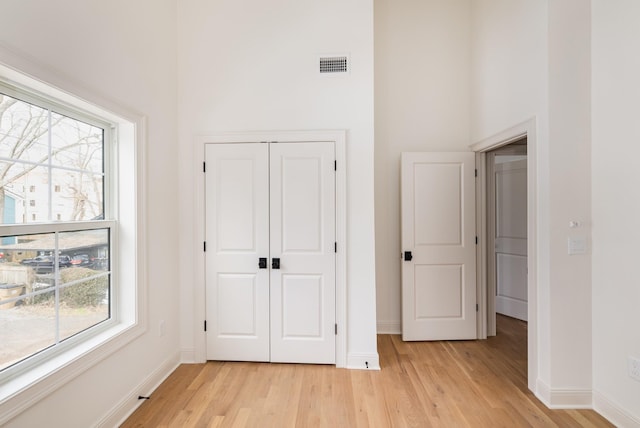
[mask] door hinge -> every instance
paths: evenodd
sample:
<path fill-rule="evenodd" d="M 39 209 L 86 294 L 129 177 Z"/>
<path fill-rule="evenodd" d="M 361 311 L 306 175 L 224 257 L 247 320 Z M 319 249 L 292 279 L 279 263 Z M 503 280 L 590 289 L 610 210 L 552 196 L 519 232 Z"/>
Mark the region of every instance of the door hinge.
<path fill-rule="evenodd" d="M 203 249 L 205 253 L 206 251 L 206 241 L 204 241 L 203 244 Z"/>
<path fill-rule="evenodd" d="M 337 160 L 334 160 L 334 171 L 337 171 Z"/>
<path fill-rule="evenodd" d="M 338 323 L 334 324 L 335 328 L 335 335 L 339 334 L 338 333 L 338 329 L 337 324 Z"/>
<path fill-rule="evenodd" d="M 203 173 L 206 173 L 206 162 L 203 162 Z"/>
<path fill-rule="evenodd" d="M 480 305 L 476 304 L 476 312 L 480 311 L 479 310 L 479 306 Z"/>
<path fill-rule="evenodd" d="M 337 253 L 337 242 L 334 242 L 334 252 Z"/>
<path fill-rule="evenodd" d="M 475 177 L 479 176 L 478 175 L 478 171 L 479 170 L 475 169 Z"/>
<path fill-rule="evenodd" d="M 478 245 L 478 238 L 476 235 L 475 240 L 475 244 Z"/>
<path fill-rule="evenodd" d="M 204 320 L 204 330 L 206 333 L 207 329 L 207 322 L 208 321 Z"/>

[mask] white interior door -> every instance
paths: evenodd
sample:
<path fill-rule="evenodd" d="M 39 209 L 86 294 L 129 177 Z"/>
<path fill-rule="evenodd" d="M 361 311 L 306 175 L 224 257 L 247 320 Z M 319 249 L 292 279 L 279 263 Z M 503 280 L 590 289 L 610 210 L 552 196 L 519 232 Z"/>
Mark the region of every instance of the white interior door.
<path fill-rule="evenodd" d="M 315 143 L 279 143 L 271 145 L 271 258 L 279 260 L 279 269 L 271 268 L 271 362 L 335 363 L 335 175 L 334 164 L 335 156 L 333 142 Z"/>
<path fill-rule="evenodd" d="M 496 162 L 494 167 L 495 201 L 495 248 L 496 312 L 505 315 L 527 321 L 527 163 L 526 159 L 500 163 L 501 156 L 495 156 Z"/>
<path fill-rule="evenodd" d="M 335 363 L 335 151 L 333 142 L 311 143 L 276 143 L 210 144 L 206 146 L 206 271 L 207 358 L 215 360 L 262 361 L 308 363 Z"/>
<path fill-rule="evenodd" d="M 403 153 L 401 168 L 401 217 L 403 257 L 402 276 L 402 298 L 403 340 L 447 340 L 476 338 L 476 265 L 475 204 L 475 153 Z"/>
<path fill-rule="evenodd" d="M 205 153 L 207 172 L 205 176 L 206 206 L 206 270 L 207 358 L 214 360 L 269 361 L 269 270 L 259 268 L 259 258 L 269 258 L 269 171 L 268 144 L 249 143 L 245 144 L 207 144 Z"/>

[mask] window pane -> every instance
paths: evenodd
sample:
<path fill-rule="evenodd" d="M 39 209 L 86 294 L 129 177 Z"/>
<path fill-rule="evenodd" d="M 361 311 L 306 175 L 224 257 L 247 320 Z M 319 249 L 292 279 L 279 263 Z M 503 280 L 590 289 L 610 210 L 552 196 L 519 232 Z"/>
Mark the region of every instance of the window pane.
<path fill-rule="evenodd" d="M 64 281 L 82 281 L 65 287 L 60 290 L 60 340 L 63 340 L 99 323 L 109 318 L 109 277 L 107 273 L 97 277 L 92 269 L 80 267 L 63 271 L 61 275 Z"/>
<path fill-rule="evenodd" d="M 109 248 L 109 228 L 92 230 L 0 237 L 0 344 L 0 370 L 37 352 L 109 319 L 111 314 L 110 295 Z"/>
<path fill-rule="evenodd" d="M 4 184 L 0 189 L 0 224 L 15 224 L 39 222 L 46 222 L 52 220 L 77 221 L 103 219 L 103 175 L 85 172 L 54 168 L 40 167 L 25 163 L 0 161 L 0 174 L 4 174 L 4 179 L 0 179 L 0 184 Z M 51 211 L 51 220 L 49 216 L 49 197 L 52 198 Z M 51 183 L 49 183 L 49 171 L 51 171 Z"/>
<path fill-rule="evenodd" d="M 56 323 L 55 317 L 54 292 L 50 291 L 36 296 L 26 297 L 14 302 L 0 304 L 0 348 L 0 371 L 56 343 L 55 327 Z M 24 284 L 6 284 L 0 287 L 0 295 L 14 292 L 17 286 L 19 292 L 24 293 Z"/>
<path fill-rule="evenodd" d="M 64 339 L 82 331 L 109 318 L 110 314 L 110 299 L 109 290 L 110 276 L 105 272 L 109 253 L 109 233 L 107 229 L 59 233 L 59 248 L 70 257 L 69 268 L 60 270 L 60 303 L 61 307 L 60 324 L 60 340 Z"/>
<path fill-rule="evenodd" d="M 33 289 L 46 283 L 50 286 L 54 285 L 54 275 L 55 233 L 14 236 L 2 237 L 0 241 L 0 282 L 17 283 L 22 283 L 26 285 L 26 294 L 30 293 Z M 70 259 L 60 254 L 58 262 L 61 267 L 68 265 Z"/>
<path fill-rule="evenodd" d="M 0 93 L 0 156 L 34 162 L 46 162 L 48 158 L 48 143 L 49 115 L 47 110 Z"/>
<path fill-rule="evenodd" d="M 90 230 L 59 233 L 58 243 L 60 252 L 70 258 L 68 267 L 81 268 L 86 268 L 92 271 L 103 271 L 108 270 L 109 266 L 108 262 L 110 241 L 109 236 L 109 229 L 96 229 Z M 62 284 L 72 281 L 62 278 Z"/>
<path fill-rule="evenodd" d="M 41 222 L 48 221 L 49 215 L 48 169 L 43 167 L 37 167 L 31 164 L 15 162 L 0 161 L 0 224 L 12 224 L 33 223 L 35 218 L 35 222 Z"/>
<path fill-rule="evenodd" d="M 76 171 L 62 170 L 54 168 L 52 171 L 52 179 L 54 186 L 58 186 L 59 192 L 52 192 L 52 199 L 53 219 L 59 218 L 64 221 L 78 221 L 103 219 L 103 179 L 102 175 Z"/>
<path fill-rule="evenodd" d="M 30 104 L 5 95 L 0 94 L 0 157 L 4 158 L 0 163 L 0 224 L 13 224 L 58 221 L 78 221 L 104 218 L 104 129 L 86 123 Z"/>
<path fill-rule="evenodd" d="M 52 125 L 51 129 L 52 141 L 53 165 L 82 170 L 102 174 L 103 170 L 103 131 L 102 129 L 74 119 L 53 112 L 52 115 Z"/>

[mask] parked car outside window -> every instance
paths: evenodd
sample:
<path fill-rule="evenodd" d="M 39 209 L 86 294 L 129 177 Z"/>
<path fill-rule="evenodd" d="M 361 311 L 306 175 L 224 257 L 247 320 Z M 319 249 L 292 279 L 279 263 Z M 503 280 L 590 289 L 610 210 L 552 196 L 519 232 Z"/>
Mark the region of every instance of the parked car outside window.
<path fill-rule="evenodd" d="M 79 254 L 81 255 L 74 255 L 72 259 L 71 257 L 70 264 L 73 267 L 87 267 L 91 265 L 91 261 L 88 255 L 84 254 Z"/>
<path fill-rule="evenodd" d="M 54 271 L 55 256 L 38 256 L 31 259 L 26 259 L 22 260 L 21 264 L 32 267 L 37 274 L 44 273 L 50 273 Z M 60 269 L 65 268 L 71 266 L 71 257 L 64 255 L 59 255 L 58 258 L 58 265 Z"/>

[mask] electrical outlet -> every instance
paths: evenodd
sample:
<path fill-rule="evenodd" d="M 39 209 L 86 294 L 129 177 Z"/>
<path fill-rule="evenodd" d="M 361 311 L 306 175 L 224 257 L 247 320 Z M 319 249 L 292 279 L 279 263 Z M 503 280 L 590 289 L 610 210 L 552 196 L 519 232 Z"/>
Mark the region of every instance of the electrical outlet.
<path fill-rule="evenodd" d="M 164 320 L 160 320 L 159 325 L 158 334 L 160 337 L 164 336 L 165 332 L 165 322 Z"/>
<path fill-rule="evenodd" d="M 634 379 L 640 381 L 640 358 L 637 358 L 630 356 L 628 358 L 628 368 L 629 376 Z"/>

